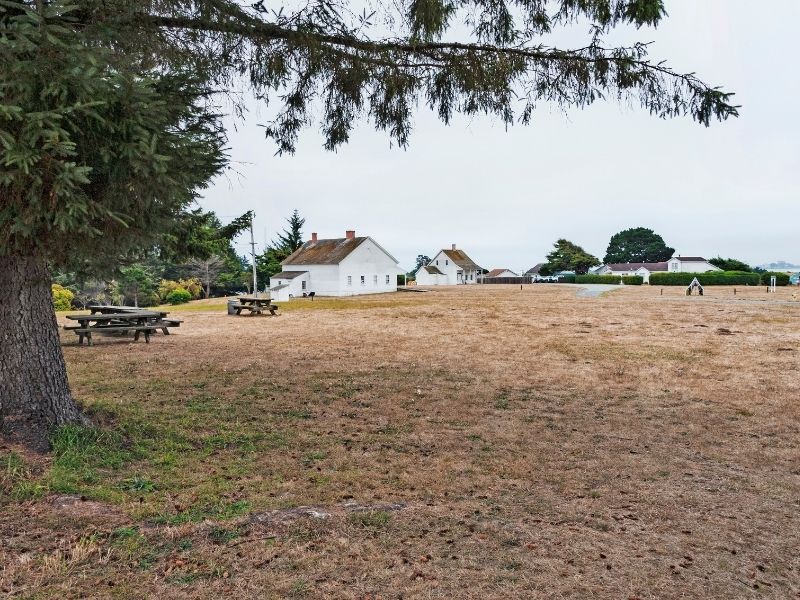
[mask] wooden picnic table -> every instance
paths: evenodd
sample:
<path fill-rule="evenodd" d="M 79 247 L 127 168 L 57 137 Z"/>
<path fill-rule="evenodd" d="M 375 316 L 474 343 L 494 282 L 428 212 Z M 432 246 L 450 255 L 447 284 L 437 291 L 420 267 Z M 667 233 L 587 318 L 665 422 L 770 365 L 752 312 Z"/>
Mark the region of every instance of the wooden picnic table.
<path fill-rule="evenodd" d="M 242 310 L 249 310 L 251 315 L 260 314 L 265 310 L 268 310 L 272 316 L 277 316 L 278 305 L 272 304 L 270 296 L 257 297 L 249 296 L 238 296 L 239 304 L 233 307 L 236 311 L 236 315 L 240 315 Z"/>
<path fill-rule="evenodd" d="M 73 331 L 79 336 L 78 343 L 82 344 L 85 337 L 89 346 L 93 345 L 92 333 L 134 333 L 134 341 L 138 341 L 140 334 L 144 333 L 146 343 L 149 343 L 149 335 L 160 330 L 166 335 L 170 334 L 167 328 L 180 325 L 181 321 L 164 319 L 166 313 L 162 311 L 153 311 L 138 309 L 131 310 L 128 306 L 123 310 L 114 311 L 104 307 L 96 307 L 92 314 L 66 315 L 67 320 L 77 321 L 77 326 L 65 326 L 64 329 Z"/>
<path fill-rule="evenodd" d="M 142 311 L 159 313 L 162 318 L 166 317 L 170 313 L 163 311 L 152 310 L 148 308 L 144 309 L 137 307 L 124 306 L 106 305 L 87 305 L 86 309 L 90 310 L 91 314 L 99 313 L 102 314 L 106 314 L 124 312 L 142 312 Z"/>
<path fill-rule="evenodd" d="M 86 307 L 92 315 L 98 313 L 103 314 L 126 313 L 134 313 L 149 312 L 158 315 L 157 320 L 161 325 L 157 328 L 162 331 L 164 335 L 169 335 L 168 327 L 179 327 L 182 321 L 177 319 L 167 319 L 169 313 L 165 311 L 146 309 L 142 309 L 137 307 L 106 305 L 88 305 Z"/>

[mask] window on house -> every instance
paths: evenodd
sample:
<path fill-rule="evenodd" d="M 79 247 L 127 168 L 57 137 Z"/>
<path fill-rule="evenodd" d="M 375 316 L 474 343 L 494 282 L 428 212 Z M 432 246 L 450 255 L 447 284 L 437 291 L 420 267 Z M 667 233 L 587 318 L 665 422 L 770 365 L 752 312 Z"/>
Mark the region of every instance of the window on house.
<path fill-rule="evenodd" d="M 437 266 L 438 266 L 439 262 L 438 260 L 435 261 L 436 265 Z"/>
<path fill-rule="evenodd" d="M 386 283 L 387 285 L 390 284 L 390 275 L 387 274 L 386 277 Z"/>
<path fill-rule="evenodd" d="M 303 280 L 302 283 L 302 290 L 306 290 L 307 288 L 307 281 Z"/>
<path fill-rule="evenodd" d="M 373 285 L 377 286 L 378 284 L 378 276 L 377 274 L 373 276 Z"/>
<path fill-rule="evenodd" d="M 365 284 L 365 275 L 361 275 L 360 278 L 360 282 L 363 287 Z"/>
<path fill-rule="evenodd" d="M 347 278 L 347 285 L 350 286 L 352 285 L 352 276 L 348 275 Z"/>
<path fill-rule="evenodd" d="M 445 264 L 446 266 L 449 265 L 449 261 L 447 260 L 445 260 Z"/>

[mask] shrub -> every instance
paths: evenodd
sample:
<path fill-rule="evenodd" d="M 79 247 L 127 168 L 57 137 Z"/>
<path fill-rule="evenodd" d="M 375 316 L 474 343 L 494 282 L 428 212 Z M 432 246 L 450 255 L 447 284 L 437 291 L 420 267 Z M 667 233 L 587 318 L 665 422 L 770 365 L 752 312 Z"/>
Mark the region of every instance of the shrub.
<path fill-rule="evenodd" d="M 789 285 L 790 275 L 786 273 L 780 272 L 765 272 L 760 274 L 761 276 L 761 285 L 770 285 L 771 276 L 776 276 L 776 286 L 785 286 Z"/>
<path fill-rule="evenodd" d="M 634 276 L 602 275 L 586 274 L 588 275 L 580 275 L 576 276 L 576 283 L 589 283 L 612 284 L 619 284 L 621 279 L 625 285 L 643 285 L 643 277 L 639 276 Z"/>
<path fill-rule="evenodd" d="M 574 274 L 566 274 L 562 275 L 558 275 L 558 283 L 575 283 L 576 281 L 576 275 Z"/>
<path fill-rule="evenodd" d="M 72 302 L 74 298 L 74 293 L 68 289 L 58 284 L 52 284 L 51 288 L 54 307 L 56 311 L 62 311 L 69 310 L 72 306 Z"/>
<path fill-rule="evenodd" d="M 704 273 L 686 273 L 682 272 L 678 273 L 660 272 L 651 274 L 649 281 L 651 285 L 673 286 L 688 286 L 695 277 L 704 286 L 731 285 L 759 285 L 760 278 L 758 273 L 735 271 L 712 271 Z"/>
<path fill-rule="evenodd" d="M 167 294 L 166 299 L 169 303 L 173 305 L 182 304 L 187 302 L 192 299 L 192 295 L 188 290 L 181 288 L 176 288 Z"/>
<path fill-rule="evenodd" d="M 168 297 L 171 292 L 179 288 L 190 292 L 190 299 L 197 299 L 201 296 L 202 290 L 202 284 L 198 278 L 188 278 L 190 279 L 168 280 L 162 279 L 159 284 L 158 293 L 159 298 L 164 301 L 168 301 Z"/>

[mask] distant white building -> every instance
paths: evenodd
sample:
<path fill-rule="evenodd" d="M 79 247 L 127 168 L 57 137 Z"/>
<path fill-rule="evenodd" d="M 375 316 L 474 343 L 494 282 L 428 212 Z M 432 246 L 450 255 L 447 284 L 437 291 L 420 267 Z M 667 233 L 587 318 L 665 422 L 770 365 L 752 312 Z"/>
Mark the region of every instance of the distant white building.
<path fill-rule="evenodd" d="M 493 278 L 514 277 L 518 277 L 519 275 L 512 271 L 508 269 L 502 268 L 497 268 L 491 270 L 483 276 L 486 278 Z"/>
<path fill-rule="evenodd" d="M 428 264 L 421 267 L 415 274 L 417 284 L 423 286 L 473 284 L 477 284 L 479 274 L 482 270 L 463 250 L 457 249 L 454 243 L 450 249 L 441 249 Z"/>
<path fill-rule="evenodd" d="M 683 257 L 676 255 L 669 260 L 661 262 L 641 262 L 606 264 L 595 271 L 599 275 L 632 276 L 642 276 L 645 283 L 649 283 L 649 275 L 654 272 L 670 272 L 701 273 L 722 270 L 700 257 Z"/>
<path fill-rule="evenodd" d="M 370 237 L 355 237 L 355 231 L 348 230 L 344 238 L 320 239 L 313 232 L 311 238 L 281 263 L 283 270 L 270 278 L 270 293 L 273 300 L 284 301 L 313 292 L 317 296 L 345 296 L 391 292 L 397 291 L 397 275 L 402 272 L 395 258 Z"/>

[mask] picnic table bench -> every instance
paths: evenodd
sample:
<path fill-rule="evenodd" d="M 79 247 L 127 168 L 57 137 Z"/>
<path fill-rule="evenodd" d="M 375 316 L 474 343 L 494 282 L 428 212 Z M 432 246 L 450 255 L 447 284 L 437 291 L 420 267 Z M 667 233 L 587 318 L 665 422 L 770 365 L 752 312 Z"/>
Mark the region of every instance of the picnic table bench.
<path fill-rule="evenodd" d="M 271 303 L 271 299 L 268 297 L 256 297 L 242 296 L 238 298 L 239 303 L 233 306 L 237 316 L 244 310 L 250 311 L 251 315 L 261 314 L 265 311 L 269 311 L 270 315 L 277 316 L 278 306 Z"/>
<path fill-rule="evenodd" d="M 88 305 L 87 308 L 92 315 L 98 313 L 102 314 L 125 313 L 133 313 L 142 312 L 144 310 L 136 307 L 105 305 Z M 158 321 L 164 324 L 160 328 L 164 335 L 169 335 L 168 327 L 179 327 L 183 321 L 178 319 L 171 319 L 167 318 L 169 313 L 164 311 L 145 309 L 145 312 L 150 312 L 158 315 Z"/>
<path fill-rule="evenodd" d="M 78 325 L 70 326 L 63 326 L 65 330 L 73 331 L 79 336 L 78 343 L 82 344 L 85 337 L 89 346 L 93 345 L 92 333 L 134 333 L 134 341 L 138 341 L 139 337 L 143 333 L 147 344 L 151 334 L 161 330 L 165 335 L 169 334 L 168 327 L 179 326 L 181 321 L 164 319 L 164 315 L 169 314 L 162 311 L 150 311 L 125 307 L 125 310 L 112 310 L 117 307 L 95 306 L 92 314 L 72 315 L 67 315 L 66 318 L 71 321 L 77 321 Z"/>

